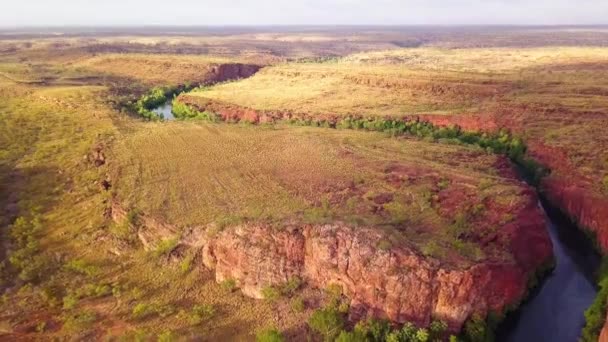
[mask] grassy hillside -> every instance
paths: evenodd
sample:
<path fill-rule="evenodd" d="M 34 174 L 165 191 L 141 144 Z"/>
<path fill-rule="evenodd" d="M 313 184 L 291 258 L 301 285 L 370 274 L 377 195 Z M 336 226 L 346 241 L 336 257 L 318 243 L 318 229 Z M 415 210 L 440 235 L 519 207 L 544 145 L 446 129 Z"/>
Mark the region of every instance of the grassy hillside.
<path fill-rule="evenodd" d="M 511 211 L 521 205 L 518 199 L 521 189 L 517 183 L 499 174 L 497 157 L 480 150 L 411 140 L 386 138 L 383 134 L 286 127 L 268 128 L 178 123 L 153 125 L 117 143 L 114 159 L 118 168 L 112 175 L 117 196 L 128 207 L 184 227 L 196 225 L 219 224 L 227 225 L 248 221 L 270 222 L 280 228 L 287 222 L 322 223 L 336 220 L 363 226 L 373 226 L 394 231 L 396 240 L 415 244 L 420 249 L 447 262 L 482 259 L 484 253 L 473 244 L 512 220 Z M 449 252 L 459 241 L 453 231 L 455 220 L 472 236 L 459 254 Z M 461 197 L 461 203 L 453 197 Z M 493 248 L 488 248 L 491 257 Z"/>
<path fill-rule="evenodd" d="M 266 68 L 251 78 L 189 93 L 188 97 L 218 100 L 258 110 L 326 115 L 401 116 L 420 114 L 473 117 L 481 123 L 494 122 L 499 126 L 505 126 L 524 136 L 531 145 L 540 144 L 559 149 L 567 157 L 556 160 L 542 158 L 558 173 L 568 177 L 574 170 L 579 181 L 596 193 L 608 192 L 608 188 L 602 184 L 608 175 L 608 140 L 600 131 L 608 122 L 608 105 L 606 76 L 608 72 L 608 50 L 604 48 L 557 48 L 498 49 L 409 49 L 357 54 L 332 62 L 284 64 Z"/>

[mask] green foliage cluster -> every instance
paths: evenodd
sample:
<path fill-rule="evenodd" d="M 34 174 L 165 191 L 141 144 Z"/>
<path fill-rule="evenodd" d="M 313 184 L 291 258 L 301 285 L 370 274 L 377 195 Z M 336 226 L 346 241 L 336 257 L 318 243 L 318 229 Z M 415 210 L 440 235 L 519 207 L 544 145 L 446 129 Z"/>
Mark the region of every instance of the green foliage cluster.
<path fill-rule="evenodd" d="M 282 342 L 285 340 L 280 332 L 275 328 L 269 328 L 259 331 L 256 335 L 256 342 Z"/>
<path fill-rule="evenodd" d="M 192 325 L 198 325 L 207 320 L 211 319 L 215 315 L 216 311 L 214 306 L 210 304 L 198 304 L 193 306 L 191 310 L 187 312 L 183 310 L 180 311 L 179 316 L 185 319 Z"/>
<path fill-rule="evenodd" d="M 176 238 L 171 238 L 169 239 L 165 239 L 160 241 L 156 247 L 152 252 L 155 258 L 159 258 L 165 256 L 166 256 L 175 249 L 178 244 L 179 240 Z"/>
<path fill-rule="evenodd" d="M 18 217 L 14 222 L 10 229 L 10 233 L 13 243 L 13 248 L 9 255 L 9 263 L 19 272 L 18 277 L 22 280 L 28 282 L 38 281 L 46 271 L 50 264 L 49 260 L 42 252 L 38 241 L 38 237 L 42 229 L 42 223 L 39 215 L 33 214 L 30 218 L 22 217 Z"/>
<path fill-rule="evenodd" d="M 265 300 L 270 302 L 274 302 L 278 300 L 280 298 L 281 294 L 280 290 L 277 288 L 273 286 L 267 286 L 263 288 L 262 289 L 262 295 Z"/>
<path fill-rule="evenodd" d="M 96 312 L 91 311 L 87 311 L 79 313 L 74 313 L 67 315 L 64 319 L 63 325 L 63 329 L 67 331 L 72 333 L 82 331 L 88 329 L 93 325 L 97 318 Z"/>
<path fill-rule="evenodd" d="M 190 119 L 210 121 L 215 122 L 219 121 L 219 117 L 217 114 L 207 111 L 201 112 L 181 102 L 177 98 L 172 101 L 172 112 L 177 119 Z"/>
<path fill-rule="evenodd" d="M 133 110 L 143 117 L 149 120 L 155 121 L 164 119 L 165 118 L 151 110 L 165 103 L 170 99 L 180 93 L 186 91 L 193 89 L 193 85 L 187 84 L 181 86 L 171 87 L 167 86 L 163 87 L 154 87 L 141 97 L 133 104 L 131 109 Z M 173 101 L 174 106 L 178 101 Z"/>
<path fill-rule="evenodd" d="M 76 273 L 88 276 L 93 276 L 99 273 L 99 269 L 97 266 L 91 265 L 85 261 L 80 259 L 73 259 L 64 265 L 64 269 Z"/>
<path fill-rule="evenodd" d="M 604 258 L 598 272 L 599 274 L 599 290 L 592 304 L 585 312 L 585 317 L 586 323 L 582 332 L 581 341 L 586 342 L 598 341 L 600 332 L 604 324 L 608 310 L 608 258 Z"/>
<path fill-rule="evenodd" d="M 135 104 L 135 111 L 146 119 L 155 121 L 163 118 L 151 110 L 161 105 L 166 102 L 168 98 L 173 92 L 171 88 L 159 87 L 155 87 L 146 94 L 141 97 Z"/>
<path fill-rule="evenodd" d="M 395 329 L 390 325 L 388 321 L 382 320 L 368 320 L 359 322 L 352 331 L 341 331 L 336 340 L 336 341 L 343 342 L 368 341 L 375 342 L 419 342 L 442 341 L 445 337 L 447 326 L 443 321 L 433 321 L 428 328 L 418 328 L 411 323 L 406 323 L 399 329 Z"/>
<path fill-rule="evenodd" d="M 175 309 L 172 305 L 166 304 L 168 305 L 161 305 L 154 303 L 155 304 L 143 303 L 139 303 L 134 306 L 132 310 L 131 317 L 136 320 L 140 320 L 149 317 L 153 315 L 158 315 L 163 318 L 175 314 Z"/>
<path fill-rule="evenodd" d="M 298 296 L 299 297 L 295 297 L 291 300 L 290 307 L 291 305 L 291 310 L 296 313 L 300 313 L 304 311 L 306 308 L 305 302 L 304 302 L 303 298 Z"/>
<path fill-rule="evenodd" d="M 332 341 L 339 335 L 343 328 L 345 320 L 344 318 L 344 314 L 340 313 L 336 308 L 329 307 L 321 309 L 315 311 L 308 320 L 308 324 L 312 330 L 318 333 L 323 337 L 325 341 Z"/>
<path fill-rule="evenodd" d="M 234 291 L 237 287 L 236 281 L 233 279 L 226 279 L 220 283 L 220 285 L 225 291 L 230 292 L 234 292 Z"/>
<path fill-rule="evenodd" d="M 277 300 L 283 296 L 289 297 L 293 296 L 296 292 L 302 285 L 302 281 L 298 276 L 293 276 L 286 282 L 277 286 L 267 286 L 262 289 L 262 295 L 266 301 L 273 302 Z"/>

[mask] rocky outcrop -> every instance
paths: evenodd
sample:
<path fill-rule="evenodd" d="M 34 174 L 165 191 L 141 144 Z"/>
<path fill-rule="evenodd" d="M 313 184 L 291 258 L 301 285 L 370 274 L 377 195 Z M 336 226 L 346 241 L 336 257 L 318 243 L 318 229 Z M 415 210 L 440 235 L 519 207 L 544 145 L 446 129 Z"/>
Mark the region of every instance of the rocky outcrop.
<path fill-rule="evenodd" d="M 536 269 L 551 259 L 551 246 L 540 219 L 538 226 L 522 228 L 518 233 L 538 244 L 528 247 L 536 251 L 525 257 L 525 263 L 497 261 L 482 262 L 471 267 L 461 269 L 443 266 L 439 261 L 423 256 L 412 246 L 406 244 L 382 249 L 377 247 L 384 237 L 382 230 L 367 228 L 352 229 L 342 224 L 316 226 L 292 227 L 278 232 L 270 227 L 255 225 L 243 225 L 227 229 L 208 241 L 205 247 L 203 260 L 206 266 L 215 270 L 217 282 L 231 279 L 235 281 L 244 294 L 256 298 L 263 298 L 262 290 L 268 286 L 279 286 L 289 281 L 292 277 L 297 277 L 318 288 L 326 288 L 330 285 L 339 285 L 350 300 L 352 309 L 363 314 L 387 318 L 395 322 L 414 322 L 423 326 L 429 324 L 433 318 L 447 321 L 452 331 L 458 331 L 467 318 L 474 314 L 485 315 L 492 311 L 501 312 L 519 302 L 526 294 L 528 281 Z"/>
<path fill-rule="evenodd" d="M 516 220 L 501 228 L 498 239 L 512 258 L 492 258 L 461 267 L 424 256 L 414 245 L 406 241 L 389 247 L 380 243 L 388 238 L 384 230 L 372 227 L 352 228 L 340 222 L 324 225 L 300 225 L 292 222 L 281 229 L 262 224 L 249 223 L 226 228 L 218 233 L 215 226 L 194 228 L 179 232 L 173 227 L 141 215 L 137 218 L 138 236 L 146 248 L 153 249 L 157 241 L 177 236 L 181 237 L 179 247 L 189 247 L 199 251 L 203 265 L 215 271 L 216 281 L 233 280 L 245 295 L 256 298 L 263 298 L 263 289 L 269 286 L 280 286 L 296 276 L 314 288 L 326 288 L 330 285 L 339 285 L 351 302 L 351 313 L 387 318 L 395 322 L 413 322 L 422 326 L 429 324 L 432 319 L 440 319 L 448 323 L 450 330 L 458 331 L 466 320 L 474 314 L 486 315 L 490 312 L 501 312 L 518 304 L 527 293 L 529 281 L 538 269 L 551 261 L 552 251 L 543 216 L 537 206 L 535 196 L 530 192 L 528 205 L 520 210 Z M 112 210 L 112 217 L 122 223 L 130 216 L 115 203 Z"/>
<path fill-rule="evenodd" d="M 207 78 L 207 83 L 213 84 L 214 83 L 222 82 L 244 78 L 248 78 L 258 72 L 261 68 L 261 66 L 252 64 L 232 63 L 228 63 L 226 64 L 222 64 L 216 65 L 211 67 L 210 74 Z"/>

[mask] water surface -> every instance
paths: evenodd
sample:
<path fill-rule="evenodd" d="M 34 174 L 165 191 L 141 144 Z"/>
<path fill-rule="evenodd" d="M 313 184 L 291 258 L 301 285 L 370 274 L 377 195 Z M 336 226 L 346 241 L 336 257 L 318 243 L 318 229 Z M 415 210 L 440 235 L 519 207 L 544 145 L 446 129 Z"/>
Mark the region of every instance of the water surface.
<path fill-rule="evenodd" d="M 600 263 L 600 258 L 587 237 L 565 217 L 558 211 L 546 203 L 542 203 L 548 218 L 548 231 L 552 241 L 556 264 L 553 272 L 533 292 L 528 300 L 522 305 L 518 311 L 510 315 L 500 327 L 497 332 L 497 340 L 508 342 L 546 341 L 557 342 L 577 342 L 585 322 L 584 312 L 592 303 L 597 293 L 593 275 Z"/>
<path fill-rule="evenodd" d="M 153 112 L 159 115 L 163 115 L 161 117 L 165 120 L 174 120 L 175 118 L 172 112 L 172 101 L 167 101 L 167 102 L 156 108 L 152 109 Z"/>

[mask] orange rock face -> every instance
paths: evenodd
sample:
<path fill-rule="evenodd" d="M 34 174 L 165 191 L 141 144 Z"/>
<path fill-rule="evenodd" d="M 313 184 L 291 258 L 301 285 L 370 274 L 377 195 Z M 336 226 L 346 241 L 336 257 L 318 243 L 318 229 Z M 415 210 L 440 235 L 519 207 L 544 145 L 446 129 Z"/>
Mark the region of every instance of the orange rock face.
<path fill-rule="evenodd" d="M 425 326 L 433 319 L 440 319 L 448 323 L 451 330 L 458 331 L 472 314 L 486 315 L 490 312 L 501 312 L 506 308 L 519 302 L 526 293 L 528 281 L 538 268 L 552 259 L 551 243 L 545 229 L 545 222 L 538 208 L 532 204 L 520 213 L 519 219 L 504 229 L 503 239 L 510 241 L 509 247 L 514 259 L 509 261 L 483 261 L 467 268 L 447 267 L 437 260 L 425 257 L 412 246 L 406 244 L 384 248 L 377 247 L 384 237 L 382 230 L 367 228 L 350 228 L 339 223 L 319 226 L 292 227 L 281 230 L 261 225 L 243 225 L 227 229 L 206 242 L 203 259 L 206 266 L 215 270 L 218 283 L 230 278 L 235 281 L 244 294 L 256 298 L 263 298 L 262 289 L 268 286 L 280 286 L 296 276 L 313 287 L 326 288 L 330 285 L 339 285 L 351 302 L 351 312 L 385 318 L 398 322 L 412 322 Z"/>

